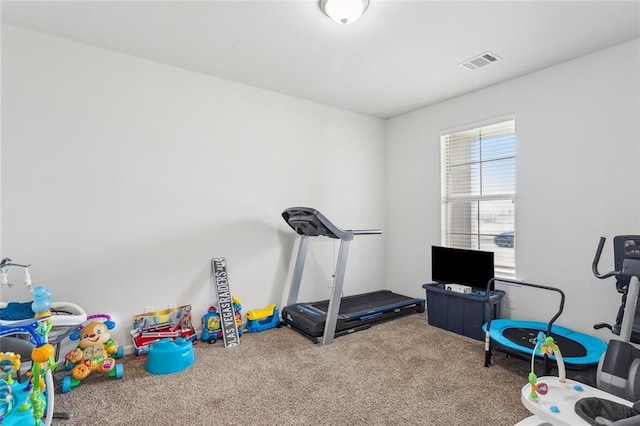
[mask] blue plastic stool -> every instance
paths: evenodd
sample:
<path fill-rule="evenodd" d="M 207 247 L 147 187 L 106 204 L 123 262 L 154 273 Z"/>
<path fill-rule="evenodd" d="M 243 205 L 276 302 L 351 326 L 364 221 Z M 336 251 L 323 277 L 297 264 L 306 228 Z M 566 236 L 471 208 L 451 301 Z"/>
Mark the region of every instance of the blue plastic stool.
<path fill-rule="evenodd" d="M 158 375 L 171 374 L 183 371 L 193 365 L 195 358 L 192 342 L 178 336 L 174 341 L 169 338 L 162 339 L 152 344 L 148 350 L 146 366 L 147 372 Z"/>

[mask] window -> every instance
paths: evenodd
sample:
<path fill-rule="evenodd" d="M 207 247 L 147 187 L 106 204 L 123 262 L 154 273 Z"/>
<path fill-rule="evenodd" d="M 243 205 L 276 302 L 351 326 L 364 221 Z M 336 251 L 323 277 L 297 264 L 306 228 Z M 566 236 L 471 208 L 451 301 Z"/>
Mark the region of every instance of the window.
<path fill-rule="evenodd" d="M 516 153 L 515 122 L 513 118 L 503 119 L 501 121 L 469 129 L 447 132 L 441 136 L 441 165 L 442 245 L 450 247 L 491 251 L 495 253 L 496 276 L 511 277 L 515 276 L 515 163 Z"/>

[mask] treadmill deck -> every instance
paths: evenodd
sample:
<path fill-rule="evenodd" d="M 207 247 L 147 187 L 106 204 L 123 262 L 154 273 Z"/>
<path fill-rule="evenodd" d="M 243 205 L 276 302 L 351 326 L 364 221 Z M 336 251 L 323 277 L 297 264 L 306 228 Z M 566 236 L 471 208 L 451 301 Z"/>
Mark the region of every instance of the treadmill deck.
<path fill-rule="evenodd" d="M 394 293 L 388 290 L 380 290 L 341 298 L 335 333 L 335 337 L 366 329 L 374 323 L 409 314 L 425 312 L 425 299 L 413 298 Z M 329 300 L 310 303 L 299 303 L 287 306 L 282 309 L 282 322 L 314 341 L 314 343 L 319 343 L 324 333 L 326 314 L 329 304 Z"/>

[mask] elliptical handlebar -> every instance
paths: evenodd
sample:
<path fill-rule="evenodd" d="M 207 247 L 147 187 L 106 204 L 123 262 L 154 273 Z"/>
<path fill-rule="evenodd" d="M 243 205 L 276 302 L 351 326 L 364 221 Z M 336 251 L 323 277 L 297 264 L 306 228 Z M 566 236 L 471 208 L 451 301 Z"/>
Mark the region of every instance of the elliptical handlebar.
<path fill-rule="evenodd" d="M 596 253 L 594 259 L 592 263 L 592 271 L 595 276 L 600 279 L 605 279 L 610 277 L 619 275 L 622 272 L 614 270 L 604 274 L 600 274 L 598 270 L 598 264 L 605 244 L 606 238 L 601 236 L 599 242 Z"/>

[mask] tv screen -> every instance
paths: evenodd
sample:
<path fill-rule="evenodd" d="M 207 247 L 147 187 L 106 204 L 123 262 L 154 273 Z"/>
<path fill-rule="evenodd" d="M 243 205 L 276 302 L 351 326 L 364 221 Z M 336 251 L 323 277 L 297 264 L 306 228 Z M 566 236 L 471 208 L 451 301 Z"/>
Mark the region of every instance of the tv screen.
<path fill-rule="evenodd" d="M 494 277 L 494 253 L 492 252 L 435 246 L 432 246 L 432 280 L 436 282 L 448 284 L 457 284 L 470 286 L 477 290 L 486 290 L 489 280 Z M 492 282 L 491 291 L 495 290 Z"/>

